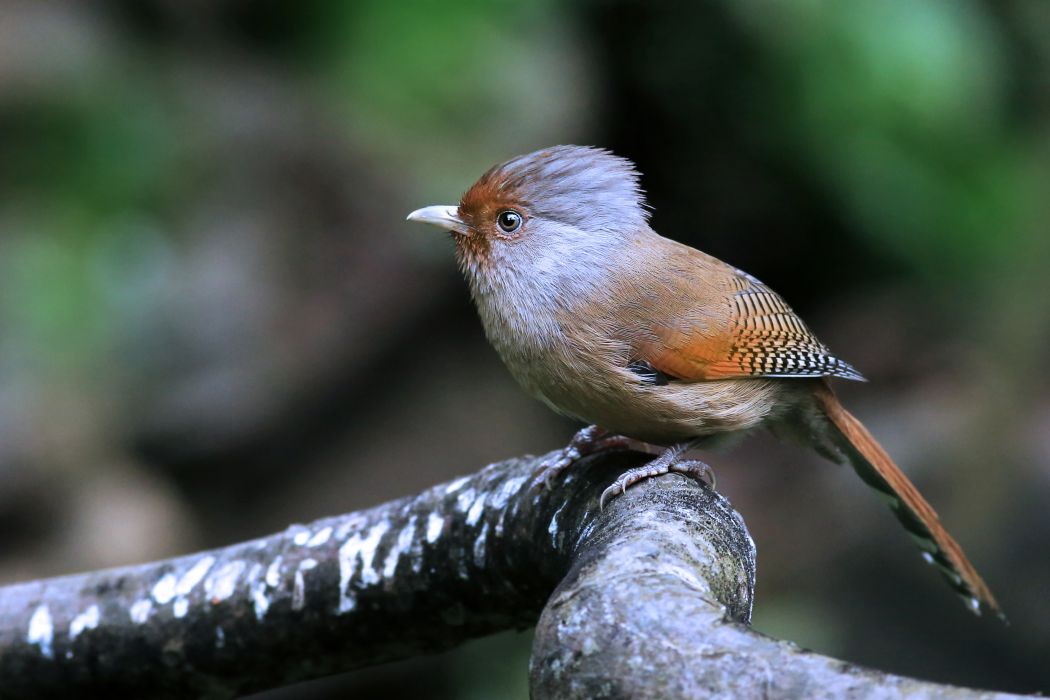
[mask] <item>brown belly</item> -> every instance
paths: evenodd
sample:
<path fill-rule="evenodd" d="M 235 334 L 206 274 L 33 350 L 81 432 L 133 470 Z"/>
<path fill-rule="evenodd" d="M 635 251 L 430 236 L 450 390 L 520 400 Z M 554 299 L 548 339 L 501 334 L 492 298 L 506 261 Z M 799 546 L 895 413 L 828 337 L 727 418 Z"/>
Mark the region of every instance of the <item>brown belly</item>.
<path fill-rule="evenodd" d="M 581 382 L 565 376 L 558 382 L 547 382 L 532 392 L 560 412 L 619 434 L 655 444 L 672 444 L 704 437 L 747 431 L 776 416 L 785 404 L 785 394 L 792 389 L 790 381 L 769 379 L 740 379 L 690 383 L 673 382 L 660 386 L 642 384 L 625 370 L 603 383 L 592 381 Z"/>

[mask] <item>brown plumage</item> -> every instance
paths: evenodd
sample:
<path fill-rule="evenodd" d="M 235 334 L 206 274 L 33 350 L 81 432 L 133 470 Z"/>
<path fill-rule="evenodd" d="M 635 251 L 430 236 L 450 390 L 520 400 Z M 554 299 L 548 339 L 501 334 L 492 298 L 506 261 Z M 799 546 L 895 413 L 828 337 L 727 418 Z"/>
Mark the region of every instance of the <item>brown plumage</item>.
<path fill-rule="evenodd" d="M 521 386 L 556 410 L 620 435 L 671 447 L 648 466 L 627 473 L 603 494 L 603 499 L 654 472 L 673 470 L 678 453 L 699 442 L 764 426 L 802 439 L 829 457 L 847 460 L 868 485 L 885 495 L 897 517 L 976 613 L 982 604 L 999 611 L 995 598 L 931 508 L 870 434 L 834 397 L 828 378 L 863 379 L 855 369 L 832 354 L 777 294 L 754 278 L 709 255 L 657 235 L 650 227 L 636 172 L 628 161 L 598 149 L 561 146 L 518 157 L 487 171 L 455 207 L 427 207 L 408 217 L 452 230 L 459 259 L 489 339 Z M 576 440 L 550 468 L 559 472 L 584 445 Z"/>
<path fill-rule="evenodd" d="M 819 405 L 838 433 L 832 434 L 837 446 L 867 484 L 886 496 L 891 508 L 905 528 L 913 535 L 926 557 L 940 569 L 951 586 L 978 612 L 982 602 L 1001 615 L 999 606 L 992 593 L 965 555 L 962 549 L 941 524 L 936 512 L 860 421 L 845 409 L 827 386 L 823 386 L 815 392 Z"/>

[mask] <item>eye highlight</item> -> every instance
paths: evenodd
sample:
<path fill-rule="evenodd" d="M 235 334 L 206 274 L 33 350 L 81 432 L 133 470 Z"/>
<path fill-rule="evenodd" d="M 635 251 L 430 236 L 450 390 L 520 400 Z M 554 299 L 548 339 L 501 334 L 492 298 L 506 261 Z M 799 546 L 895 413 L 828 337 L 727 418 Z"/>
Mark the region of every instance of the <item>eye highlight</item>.
<path fill-rule="evenodd" d="M 519 229 L 523 222 L 523 216 L 514 210 L 503 210 L 497 217 L 496 221 L 499 228 L 505 233 L 513 233 Z"/>

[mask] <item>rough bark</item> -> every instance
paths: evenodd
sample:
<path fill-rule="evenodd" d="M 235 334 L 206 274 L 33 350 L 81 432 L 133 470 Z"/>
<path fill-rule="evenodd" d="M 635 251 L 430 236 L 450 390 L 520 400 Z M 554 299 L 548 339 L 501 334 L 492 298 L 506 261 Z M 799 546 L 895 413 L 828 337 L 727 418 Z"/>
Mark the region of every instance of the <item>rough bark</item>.
<path fill-rule="evenodd" d="M 639 462 L 640 455 L 620 453 L 576 465 L 552 490 L 528 488 L 540 460 L 523 458 L 492 465 L 475 474 L 366 511 L 293 526 L 273 536 L 166 561 L 0 587 L 0 697 L 227 697 L 386 661 L 447 649 L 469 638 L 539 622 L 531 669 L 535 698 L 770 696 L 776 697 L 863 696 L 992 697 L 973 691 L 919 682 L 853 667 L 767 638 L 748 629 L 755 577 L 755 550 L 742 520 L 725 499 L 693 480 L 674 474 L 641 484 L 599 511 L 596 497 L 618 472 Z"/>

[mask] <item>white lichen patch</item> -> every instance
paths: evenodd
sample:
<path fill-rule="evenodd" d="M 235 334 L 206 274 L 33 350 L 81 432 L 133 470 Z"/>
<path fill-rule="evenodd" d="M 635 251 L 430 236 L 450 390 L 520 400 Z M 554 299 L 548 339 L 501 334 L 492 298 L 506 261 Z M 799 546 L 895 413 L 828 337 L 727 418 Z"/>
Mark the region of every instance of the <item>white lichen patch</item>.
<path fill-rule="evenodd" d="M 591 519 L 586 526 L 582 528 L 575 545 L 578 549 L 583 541 L 591 536 L 595 529 L 597 524 L 597 519 Z"/>
<path fill-rule="evenodd" d="M 301 610 L 305 604 L 305 582 L 304 573 L 316 567 L 318 563 L 313 559 L 309 558 L 301 561 L 294 575 L 294 582 L 291 605 L 293 610 Z"/>
<path fill-rule="evenodd" d="M 217 604 L 233 595 L 236 588 L 237 580 L 246 567 L 245 561 L 235 560 L 225 564 L 210 575 L 205 582 L 205 589 L 208 597 L 213 604 Z"/>
<path fill-rule="evenodd" d="M 490 505 L 494 508 L 503 508 L 514 495 L 516 495 L 527 480 L 528 476 L 517 476 L 509 479 L 502 484 L 492 496 L 490 500 Z"/>
<path fill-rule="evenodd" d="M 557 545 L 557 538 L 559 530 L 559 526 L 557 521 L 558 517 L 567 504 L 568 503 L 563 503 L 556 511 L 551 519 L 548 529 L 548 531 L 551 537 L 551 543 L 555 548 Z"/>
<path fill-rule="evenodd" d="M 177 580 L 174 574 L 169 572 L 164 574 L 153 587 L 151 593 L 153 598 L 158 604 L 163 605 L 171 601 L 176 595 L 175 591 L 177 583 Z"/>
<path fill-rule="evenodd" d="M 129 615 L 132 622 L 136 624 L 142 624 L 146 622 L 153 606 L 152 600 L 147 599 L 140 599 L 131 605 L 129 611 Z"/>
<path fill-rule="evenodd" d="M 495 537 L 502 537 L 505 524 L 506 510 L 501 511 L 494 530 Z"/>
<path fill-rule="evenodd" d="M 293 543 L 298 546 L 304 546 L 310 538 L 311 535 L 309 531 L 305 530 L 301 530 L 293 536 Z"/>
<path fill-rule="evenodd" d="M 178 619 L 184 617 L 188 613 L 189 603 L 188 599 L 184 597 L 180 597 L 175 599 L 173 606 L 173 616 Z"/>
<path fill-rule="evenodd" d="M 459 490 L 470 480 L 470 476 L 464 476 L 466 477 L 461 477 L 455 480 L 448 485 L 445 490 L 445 494 L 450 494 L 454 493 Z"/>
<path fill-rule="evenodd" d="M 196 562 L 178 581 L 174 589 L 174 593 L 178 596 L 186 596 L 202 581 L 209 570 L 215 562 L 215 558 L 211 556 L 205 556 Z"/>
<path fill-rule="evenodd" d="M 384 578 L 390 578 L 395 574 L 397 565 L 402 555 L 410 552 L 413 546 L 415 525 L 417 519 L 415 515 L 412 515 L 405 527 L 400 531 L 394 545 L 392 546 L 385 559 L 382 574 Z"/>
<path fill-rule="evenodd" d="M 280 574 L 283 557 L 279 554 L 273 561 L 267 569 L 265 577 L 265 583 L 271 588 L 276 588 L 280 582 Z"/>
<path fill-rule="evenodd" d="M 459 493 L 456 497 L 456 503 L 457 509 L 461 512 L 466 512 L 472 505 L 476 497 L 476 492 L 474 488 L 470 487 Z"/>
<path fill-rule="evenodd" d="M 340 540 L 344 540 L 352 530 L 359 529 L 363 527 L 367 522 L 367 517 L 359 513 L 354 513 L 344 518 L 335 530 L 334 535 L 335 539 Z"/>
<path fill-rule="evenodd" d="M 473 553 L 475 565 L 483 568 L 485 560 L 485 552 L 489 526 L 488 523 L 484 523 L 479 534 L 474 543 L 473 548 Z"/>
<path fill-rule="evenodd" d="M 54 633 L 52 621 L 49 609 L 46 604 L 41 604 L 35 610 L 29 621 L 27 636 L 27 642 L 32 645 L 37 645 L 42 655 L 47 658 L 53 658 L 53 637 Z"/>
<path fill-rule="evenodd" d="M 424 564 L 423 547 L 424 537 L 415 537 L 413 529 L 413 535 L 409 552 L 412 570 L 415 574 L 421 572 Z M 415 516 L 412 516 L 412 523 L 414 526 Z"/>
<path fill-rule="evenodd" d="M 266 594 L 266 581 L 262 580 L 251 585 L 250 589 L 250 593 L 256 618 L 261 621 L 270 607 L 270 600 Z"/>
<path fill-rule="evenodd" d="M 82 612 L 75 617 L 70 624 L 69 631 L 69 638 L 71 642 L 78 636 L 86 630 L 93 629 L 98 626 L 100 619 L 100 611 L 98 605 L 91 605 L 88 609 Z"/>
<path fill-rule="evenodd" d="M 690 588 L 705 596 L 710 593 L 710 584 L 698 577 L 694 572 L 687 568 L 668 564 L 664 564 L 662 568 L 663 572 L 677 578 Z"/>
<path fill-rule="evenodd" d="M 444 524 L 444 518 L 436 513 L 433 512 L 428 515 L 426 531 L 426 541 L 431 544 L 435 543 L 439 538 L 442 532 Z"/>
<path fill-rule="evenodd" d="M 381 578 L 374 568 L 374 561 L 377 548 L 382 537 L 390 528 L 389 522 L 381 521 L 373 526 L 365 537 L 361 537 L 360 532 L 353 535 L 339 548 L 340 584 L 340 599 L 338 612 L 343 613 L 353 610 L 356 605 L 356 599 L 351 588 L 352 579 L 357 571 L 359 558 L 361 563 L 360 572 L 360 584 L 367 586 L 378 582 Z"/>
<path fill-rule="evenodd" d="M 333 531 L 332 526 L 326 526 L 312 535 L 306 543 L 306 547 L 317 547 L 322 545 L 328 541 Z"/>
<path fill-rule="evenodd" d="M 482 493 L 474 501 L 469 510 L 465 521 L 467 526 L 473 526 L 477 524 L 484 512 L 486 498 L 486 494 Z"/>

